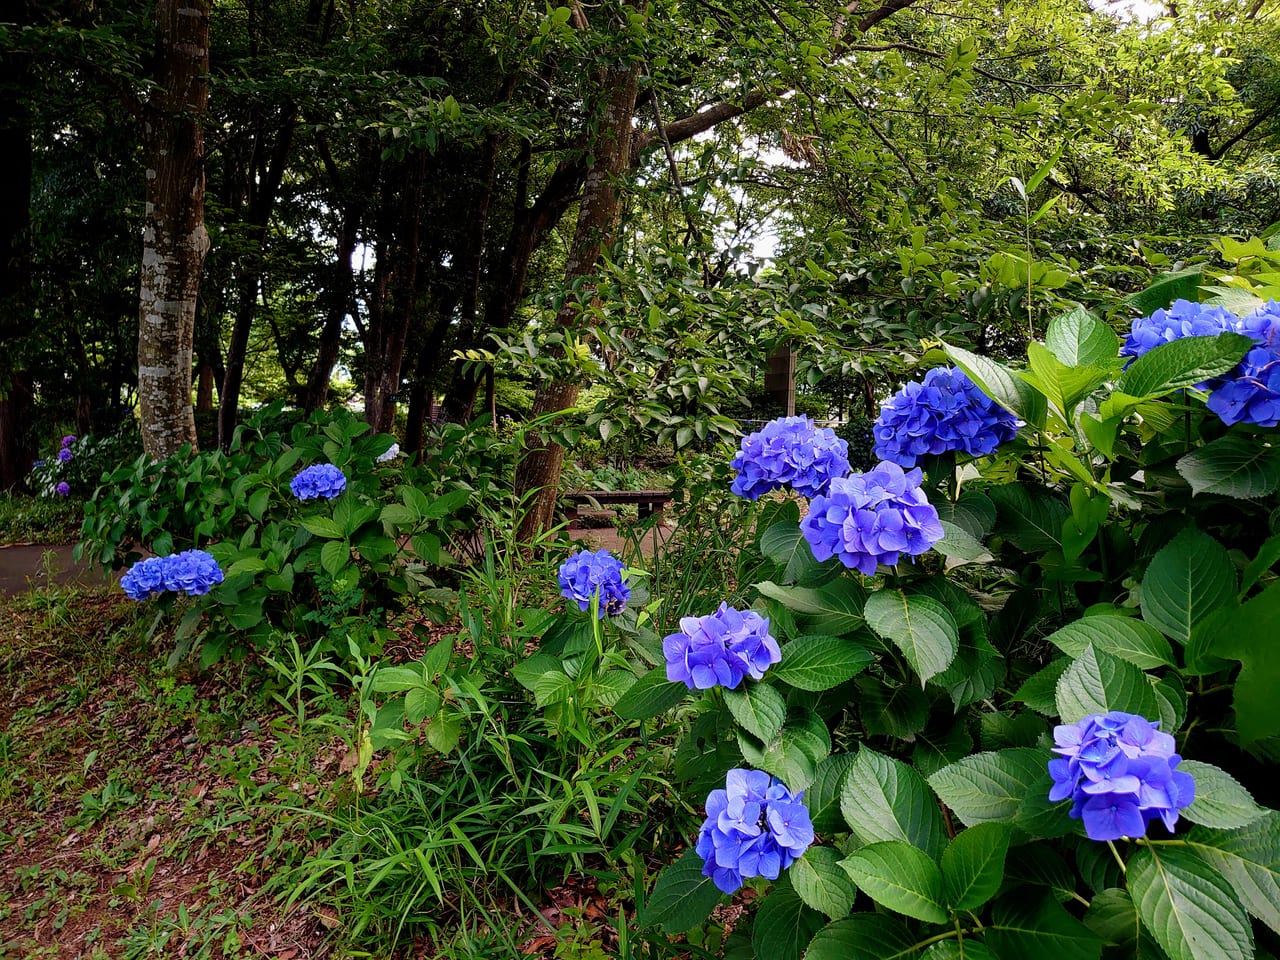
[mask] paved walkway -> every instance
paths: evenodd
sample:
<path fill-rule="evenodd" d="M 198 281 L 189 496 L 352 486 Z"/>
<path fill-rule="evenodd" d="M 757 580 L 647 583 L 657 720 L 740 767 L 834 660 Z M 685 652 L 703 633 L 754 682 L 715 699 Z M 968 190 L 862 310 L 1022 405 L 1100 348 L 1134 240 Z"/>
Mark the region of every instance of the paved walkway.
<path fill-rule="evenodd" d="M 0 546 L 0 595 L 6 596 L 25 592 L 34 587 L 43 587 L 50 581 L 63 585 L 99 586 L 104 582 L 101 569 L 92 567 L 86 562 L 78 565 L 73 561 L 73 545 L 14 544 Z"/>

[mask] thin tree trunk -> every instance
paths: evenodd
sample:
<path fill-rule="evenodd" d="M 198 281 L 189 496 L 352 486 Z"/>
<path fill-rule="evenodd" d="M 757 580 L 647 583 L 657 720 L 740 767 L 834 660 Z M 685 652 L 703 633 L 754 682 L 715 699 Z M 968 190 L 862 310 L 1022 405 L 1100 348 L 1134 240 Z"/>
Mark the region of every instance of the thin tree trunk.
<path fill-rule="evenodd" d="M 585 181 L 572 248 L 566 263 L 565 290 L 592 285 L 601 255 L 613 238 L 620 210 L 619 182 L 630 166 L 631 143 L 639 68 L 638 62 L 624 62 L 599 69 L 593 79 L 600 98 L 595 111 L 597 135 L 593 152 L 594 161 Z M 519 539 L 526 544 L 551 525 L 557 501 L 564 451 L 558 444 L 532 441 L 516 472 L 516 493 L 519 498 L 529 497 L 528 507 L 519 527 Z M 580 384 L 575 381 L 552 381 L 538 385 L 532 414 L 536 417 L 570 408 L 577 400 Z M 568 297 L 557 317 L 557 324 L 568 327 L 579 323 L 579 314 Z"/>
<path fill-rule="evenodd" d="M 153 458 L 167 457 L 185 443 L 196 441 L 191 393 L 194 323 L 202 263 L 210 245 L 204 222 L 203 118 L 208 94 L 210 0 L 157 0 L 156 15 L 159 29 L 156 86 L 145 108 L 143 144 L 147 188 L 141 269 L 138 354 L 138 386 L 144 451 Z"/>
<path fill-rule="evenodd" d="M 353 202 L 344 211 L 342 223 L 337 240 L 337 251 L 323 299 L 326 306 L 326 318 L 319 337 L 316 361 L 309 376 L 306 390 L 305 407 L 308 411 L 317 410 L 326 403 L 333 369 L 341 348 L 343 324 L 351 297 L 353 280 L 351 260 L 357 243 L 359 220 L 356 206 Z"/>

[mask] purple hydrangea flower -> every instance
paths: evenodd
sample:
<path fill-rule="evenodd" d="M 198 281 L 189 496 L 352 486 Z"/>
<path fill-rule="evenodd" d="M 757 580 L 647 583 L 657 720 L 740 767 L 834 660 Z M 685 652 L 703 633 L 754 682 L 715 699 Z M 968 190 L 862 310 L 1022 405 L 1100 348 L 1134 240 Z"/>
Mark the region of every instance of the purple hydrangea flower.
<path fill-rule="evenodd" d="M 1213 336 L 1226 332 L 1238 331 L 1239 318 L 1224 309 L 1179 299 L 1167 309 L 1158 309 L 1149 316 L 1134 320 L 1120 350 L 1120 355 L 1137 358 L 1162 344 L 1189 336 Z"/>
<path fill-rule="evenodd" d="M 818 428 L 809 417 L 797 416 L 773 420 L 757 432 L 749 434 L 741 440 L 740 451 L 730 465 L 737 473 L 731 488 L 735 494 L 753 500 L 774 489 L 789 486 L 802 495 L 811 498 L 825 491 L 831 479 L 849 473 L 848 445 L 828 428 Z"/>
<path fill-rule="evenodd" d="M 214 585 L 223 582 L 224 574 L 216 560 L 206 551 L 193 549 L 164 558 L 164 580 L 166 589 L 194 596 L 207 594 Z"/>
<path fill-rule="evenodd" d="M 1147 825 L 1158 817 L 1171 832 L 1182 810 L 1194 800 L 1195 784 L 1192 775 L 1175 769 L 1181 761 L 1173 737 L 1158 730 L 1159 723 L 1128 712 L 1089 715 L 1075 724 L 1056 726 L 1054 752 L 1062 755 L 1047 764 L 1054 783 L 1048 796 L 1051 802 L 1072 798 L 1071 817 L 1082 820 L 1088 837 L 1101 841 L 1145 836 Z"/>
<path fill-rule="evenodd" d="M 777 642 L 769 633 L 769 621 L 753 611 L 739 611 L 723 603 L 715 613 L 701 617 L 685 617 L 680 620 L 681 632 L 664 637 L 663 645 L 668 680 L 685 683 L 691 689 L 708 689 L 717 685 L 735 690 L 745 675 L 760 680 L 769 666 L 780 661 L 781 653 Z"/>
<path fill-rule="evenodd" d="M 68 448 L 78 439 L 73 435 L 65 435 L 61 441 L 61 447 L 64 449 Z"/>
<path fill-rule="evenodd" d="M 56 485 L 55 490 L 58 495 L 64 497 L 70 496 L 71 488 L 67 481 L 61 481 Z"/>
<path fill-rule="evenodd" d="M 127 597 L 136 601 L 146 600 L 165 591 L 165 580 L 166 558 L 152 557 L 137 562 L 121 577 L 120 584 Z"/>
<path fill-rule="evenodd" d="M 631 594 L 630 587 L 626 582 L 623 563 L 606 549 L 595 551 L 580 551 L 570 556 L 559 568 L 558 579 L 562 595 L 567 599 L 577 602 L 580 610 L 588 611 L 593 596 L 599 593 L 598 617 L 616 616 L 624 610 Z"/>
<path fill-rule="evenodd" d="M 809 811 L 802 801 L 803 791 L 793 794 L 784 783 L 764 772 L 738 768 L 728 771 L 725 789 L 713 790 L 708 796 L 705 807 L 707 817 L 699 832 L 695 849 L 704 860 L 703 874 L 712 879 L 723 893 L 732 894 L 742 886 L 745 877 L 760 876 L 774 880 L 811 845 L 815 837 Z"/>
<path fill-rule="evenodd" d="M 958 451 L 974 457 L 985 456 L 1015 436 L 1020 425 L 1018 420 L 988 397 L 959 368 L 941 367 L 928 370 L 923 382 L 909 382 L 882 406 L 873 429 L 876 457 L 909 468 L 914 467 L 922 456 Z"/>
<path fill-rule="evenodd" d="M 813 498 L 808 514 L 801 522 L 801 529 L 817 560 L 824 561 L 835 555 L 845 565 L 867 575 L 875 574 L 878 564 L 894 565 L 902 553 L 912 556 L 923 554 L 944 537 L 944 533 L 937 510 L 928 501 L 921 487 L 922 472 L 917 468 L 905 473 L 897 463 L 883 462 L 870 472 L 832 481 L 827 495 Z"/>
<path fill-rule="evenodd" d="M 70 462 L 73 458 L 72 452 L 68 449 L 64 447 L 57 452 L 56 456 L 59 461 L 63 463 Z"/>
<path fill-rule="evenodd" d="M 342 471 L 334 465 L 326 463 L 311 466 L 303 469 L 291 481 L 290 488 L 296 498 L 303 501 L 318 498 L 333 499 L 344 491 L 347 481 Z"/>

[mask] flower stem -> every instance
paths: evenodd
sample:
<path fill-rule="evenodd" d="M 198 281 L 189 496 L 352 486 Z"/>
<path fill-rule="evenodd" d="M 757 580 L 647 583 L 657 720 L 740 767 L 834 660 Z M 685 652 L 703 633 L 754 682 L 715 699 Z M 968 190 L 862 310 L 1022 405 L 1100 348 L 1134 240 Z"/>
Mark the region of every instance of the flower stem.
<path fill-rule="evenodd" d="M 1122 875 L 1127 875 L 1127 868 L 1125 862 L 1121 857 L 1113 841 L 1107 840 L 1106 842 L 1122 872 Z"/>

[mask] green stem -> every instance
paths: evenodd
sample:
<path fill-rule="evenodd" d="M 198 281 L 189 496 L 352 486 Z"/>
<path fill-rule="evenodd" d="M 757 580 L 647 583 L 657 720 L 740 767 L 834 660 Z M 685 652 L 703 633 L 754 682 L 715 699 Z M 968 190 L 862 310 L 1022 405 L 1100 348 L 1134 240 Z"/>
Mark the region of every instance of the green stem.
<path fill-rule="evenodd" d="M 1123 875 L 1127 875 L 1127 867 L 1124 861 L 1121 857 L 1113 841 L 1107 840 L 1106 842 L 1116 861 L 1120 868 Z"/>

